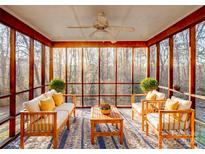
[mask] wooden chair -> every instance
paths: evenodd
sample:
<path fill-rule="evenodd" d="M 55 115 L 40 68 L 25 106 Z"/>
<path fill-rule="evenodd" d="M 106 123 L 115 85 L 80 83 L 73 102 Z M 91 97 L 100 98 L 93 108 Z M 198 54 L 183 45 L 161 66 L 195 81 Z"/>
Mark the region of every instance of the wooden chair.
<path fill-rule="evenodd" d="M 162 146 L 162 142 L 164 138 L 170 139 L 173 138 L 186 138 L 184 139 L 190 138 L 190 147 L 193 148 L 194 148 L 194 119 L 195 121 L 194 114 L 194 110 L 192 109 L 188 109 L 186 110 L 160 110 L 156 113 L 147 113 L 146 120 L 146 135 L 149 135 L 149 128 L 150 126 L 153 130 L 158 136 L 158 146 L 161 150 Z M 146 102 L 146 110 L 149 111 L 149 102 Z M 182 117 L 186 119 L 182 121 Z"/>
<path fill-rule="evenodd" d="M 134 115 L 135 111 L 140 117 L 141 115 L 142 126 L 141 128 L 143 132 L 144 130 L 145 122 L 147 111 L 146 113 L 145 103 L 148 102 L 149 102 L 149 103 L 151 107 L 149 108 L 149 112 L 155 112 L 159 109 L 161 108 L 161 104 L 164 103 L 165 103 L 166 100 L 165 99 L 159 100 L 153 100 L 141 99 L 141 102 L 137 103 L 135 103 L 135 97 L 140 97 L 144 96 L 144 97 L 148 94 L 132 94 L 131 97 L 132 112 L 131 117 L 133 121 L 134 119 Z"/>

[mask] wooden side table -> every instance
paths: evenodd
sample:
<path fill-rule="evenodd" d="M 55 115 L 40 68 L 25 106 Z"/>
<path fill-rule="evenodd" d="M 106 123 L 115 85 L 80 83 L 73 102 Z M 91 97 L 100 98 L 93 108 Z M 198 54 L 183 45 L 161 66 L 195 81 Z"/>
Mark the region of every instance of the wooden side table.
<path fill-rule="evenodd" d="M 120 144 L 123 144 L 123 119 L 120 114 L 118 110 L 115 106 L 111 106 L 111 110 L 112 110 L 110 114 L 109 115 L 105 115 L 101 113 L 100 108 L 97 106 L 95 106 L 91 108 L 91 116 L 90 120 L 91 128 L 91 144 L 94 144 L 94 138 L 97 136 L 119 136 L 120 140 Z M 119 124 L 119 131 L 105 132 L 97 132 L 96 129 L 96 125 L 102 123 L 108 124 L 109 123 L 113 125 L 114 123 L 118 127 Z"/>

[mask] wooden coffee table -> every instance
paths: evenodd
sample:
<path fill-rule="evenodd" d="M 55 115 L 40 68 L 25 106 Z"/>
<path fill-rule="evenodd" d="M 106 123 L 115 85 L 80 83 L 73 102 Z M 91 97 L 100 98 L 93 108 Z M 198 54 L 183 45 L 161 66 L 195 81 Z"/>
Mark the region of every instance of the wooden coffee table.
<path fill-rule="evenodd" d="M 119 136 L 120 140 L 120 144 L 124 143 L 123 142 L 123 119 L 120 115 L 119 111 L 118 110 L 115 106 L 111 106 L 111 110 L 112 110 L 110 114 L 108 115 L 103 115 L 101 112 L 100 108 L 97 106 L 95 106 L 91 108 L 91 116 L 90 120 L 91 126 L 91 144 L 94 144 L 94 140 L 95 136 Z M 99 124 L 103 124 L 101 123 L 108 124 L 116 124 L 117 128 L 119 123 L 119 126 L 120 124 L 119 131 L 105 132 L 97 132 L 96 129 L 96 125 Z"/>

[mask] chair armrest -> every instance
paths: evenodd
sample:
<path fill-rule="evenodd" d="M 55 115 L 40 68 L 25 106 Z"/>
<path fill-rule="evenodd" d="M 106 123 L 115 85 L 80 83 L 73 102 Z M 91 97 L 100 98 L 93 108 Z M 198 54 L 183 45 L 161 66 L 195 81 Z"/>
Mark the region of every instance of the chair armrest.
<path fill-rule="evenodd" d="M 72 102 L 74 105 L 75 108 L 76 106 L 76 97 L 79 95 L 75 94 L 61 94 L 65 97 L 72 97 Z"/>
<path fill-rule="evenodd" d="M 43 115 L 48 114 L 48 115 L 52 114 L 56 114 L 58 112 L 54 111 L 44 111 L 34 112 L 24 111 L 20 111 L 20 114 L 30 115 L 29 114 L 31 115 L 32 113 L 33 115 L 36 114 Z"/>
<path fill-rule="evenodd" d="M 147 94 L 132 94 L 131 97 L 131 104 L 135 103 L 134 102 L 135 97 L 147 96 L 145 95 Z"/>
<path fill-rule="evenodd" d="M 157 103 L 155 104 L 160 103 L 165 103 L 167 101 L 165 100 L 152 100 L 142 99 L 141 102 L 144 102 L 145 104 L 145 102 L 149 104 L 150 103 L 154 103 L 152 104 Z"/>
<path fill-rule="evenodd" d="M 146 94 L 132 94 L 132 96 L 140 97 L 141 96 L 146 96 Z"/>
<path fill-rule="evenodd" d="M 194 110 L 192 109 L 188 109 L 186 110 L 159 110 L 159 114 L 173 113 L 190 113 L 190 114 L 194 113 Z"/>

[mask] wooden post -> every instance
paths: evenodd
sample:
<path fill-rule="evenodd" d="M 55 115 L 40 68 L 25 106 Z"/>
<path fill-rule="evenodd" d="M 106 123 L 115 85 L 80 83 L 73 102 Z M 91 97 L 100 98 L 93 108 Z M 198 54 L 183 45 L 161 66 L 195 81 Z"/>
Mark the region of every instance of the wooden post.
<path fill-rule="evenodd" d="M 156 76 L 155 77 L 158 82 L 159 82 L 159 77 L 160 73 L 159 68 L 160 70 L 160 46 L 159 41 L 156 45 Z"/>
<path fill-rule="evenodd" d="M 173 93 L 170 89 L 173 89 L 173 56 L 174 58 L 173 53 L 173 36 L 170 36 L 169 39 L 169 59 L 168 74 L 168 97 L 170 97 L 174 94 Z"/>
<path fill-rule="evenodd" d="M 53 78 L 53 48 L 50 48 L 49 61 L 49 80 L 50 82 Z"/>
<path fill-rule="evenodd" d="M 192 101 L 192 108 L 195 109 L 195 98 L 190 96 L 192 95 L 190 94 L 194 94 L 195 92 L 195 86 L 196 78 L 195 80 L 196 60 L 196 36 L 195 25 L 191 27 L 190 26 L 189 33 L 189 38 L 190 42 L 189 46 L 190 44 L 189 53 L 189 100 Z"/>
<path fill-rule="evenodd" d="M 116 73 L 115 80 L 115 106 L 117 106 L 117 84 L 118 80 L 117 82 L 118 78 L 116 77 L 118 77 L 117 72 L 118 68 L 117 70 L 117 63 L 118 65 L 117 58 L 118 53 L 116 52 L 118 52 L 118 48 L 115 48 L 115 68 L 116 66 L 115 71 L 115 75 Z"/>
<path fill-rule="evenodd" d="M 34 41 L 31 37 L 30 39 L 29 54 L 29 100 L 33 99 L 34 93 L 34 88 L 33 90 L 34 86 Z"/>
<path fill-rule="evenodd" d="M 146 50 L 147 58 L 146 71 L 146 77 L 150 77 L 150 47 L 147 47 L 147 52 Z"/>
<path fill-rule="evenodd" d="M 67 59 L 68 54 L 68 50 L 67 47 L 65 52 L 67 53 L 65 53 L 66 57 L 64 58 L 66 58 L 65 67 L 65 79 L 66 85 L 65 92 L 67 95 L 68 87 L 68 83 L 67 85 L 68 79 L 67 80 L 68 76 L 68 70 L 67 72 L 68 66 L 68 57 Z M 65 99 L 66 103 L 68 99 L 67 98 L 66 96 Z"/>
<path fill-rule="evenodd" d="M 45 46 L 43 43 L 41 47 L 42 48 L 41 57 L 41 87 L 42 85 L 41 89 L 41 93 L 45 93 Z"/>
<path fill-rule="evenodd" d="M 16 31 L 13 29 L 11 29 L 10 32 L 10 95 L 10 113 L 9 130 L 9 137 L 11 137 L 15 136 L 15 124 L 16 108 L 16 101 L 15 97 L 16 89 Z"/>
<path fill-rule="evenodd" d="M 82 107 L 84 107 L 84 50 L 82 47 L 82 54 L 81 52 L 82 59 L 82 63 L 81 65 L 82 69 L 81 76 L 82 80 L 81 78 L 82 82 L 82 101 L 81 99 L 82 103 Z"/>
<path fill-rule="evenodd" d="M 134 92 L 134 48 L 132 48 L 132 69 L 131 67 L 132 73 L 132 95 Z"/>
<path fill-rule="evenodd" d="M 99 69 L 98 74 L 98 84 L 99 82 L 98 86 L 98 90 L 99 98 L 98 96 L 99 102 L 98 100 L 98 105 L 100 105 L 100 98 L 101 100 L 100 95 L 100 87 L 101 83 L 100 85 L 101 80 L 100 79 L 101 71 L 99 70 L 101 70 L 100 66 L 101 56 L 101 49 L 99 46 L 98 51 L 98 65 Z"/>

